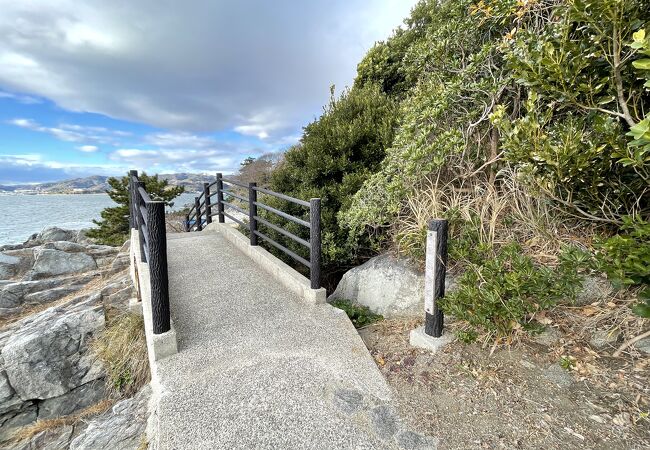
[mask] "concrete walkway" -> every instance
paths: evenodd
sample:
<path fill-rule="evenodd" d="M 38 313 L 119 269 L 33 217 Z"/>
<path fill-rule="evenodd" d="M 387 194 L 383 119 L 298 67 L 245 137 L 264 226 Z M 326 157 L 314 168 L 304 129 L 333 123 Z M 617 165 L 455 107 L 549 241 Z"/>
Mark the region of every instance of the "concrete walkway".
<path fill-rule="evenodd" d="M 161 449 L 393 449 L 399 448 L 428 449 L 435 448 L 435 440 L 404 429 L 390 402 L 390 390 L 360 338 L 343 312 L 328 305 L 309 305 L 290 293 L 215 231 L 168 236 L 168 251 L 171 311 L 178 337 L 179 353 L 159 362 L 158 372 L 163 389 L 158 411 L 158 444 Z"/>

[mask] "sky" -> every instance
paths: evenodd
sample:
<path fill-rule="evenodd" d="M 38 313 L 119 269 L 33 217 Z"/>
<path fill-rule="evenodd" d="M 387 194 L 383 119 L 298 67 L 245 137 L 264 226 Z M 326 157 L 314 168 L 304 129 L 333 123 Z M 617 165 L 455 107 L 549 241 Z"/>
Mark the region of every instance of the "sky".
<path fill-rule="evenodd" d="M 116 0 L 108 1 L 44 0 L 0 0 L 0 149 L 0 184 L 36 183 L 92 175 L 119 175 L 133 168 L 153 173 L 187 172 L 206 173 L 235 171 L 243 158 L 284 150 L 299 140 L 302 128 L 320 115 L 334 84 L 338 93 L 353 82 L 357 64 L 376 41 L 385 39 L 404 19 L 417 0 L 183 0 Z"/>

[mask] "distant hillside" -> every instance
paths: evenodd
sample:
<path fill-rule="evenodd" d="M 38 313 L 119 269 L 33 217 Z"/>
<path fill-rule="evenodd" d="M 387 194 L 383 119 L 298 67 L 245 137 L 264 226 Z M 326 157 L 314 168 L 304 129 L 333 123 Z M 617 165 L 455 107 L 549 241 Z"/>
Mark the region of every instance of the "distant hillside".
<path fill-rule="evenodd" d="M 84 194 L 97 193 L 104 193 L 109 187 L 106 176 L 89 176 L 91 177 L 77 178 L 63 181 L 24 185 L 14 185 L 6 186 L 0 185 L 0 192 L 26 193 L 35 194 L 86 193 Z M 214 176 L 202 174 L 184 173 L 177 173 L 175 174 L 159 174 L 160 178 L 167 179 L 172 186 L 184 186 L 188 192 L 198 191 L 202 189 L 202 183 L 206 181 L 213 181 Z"/>

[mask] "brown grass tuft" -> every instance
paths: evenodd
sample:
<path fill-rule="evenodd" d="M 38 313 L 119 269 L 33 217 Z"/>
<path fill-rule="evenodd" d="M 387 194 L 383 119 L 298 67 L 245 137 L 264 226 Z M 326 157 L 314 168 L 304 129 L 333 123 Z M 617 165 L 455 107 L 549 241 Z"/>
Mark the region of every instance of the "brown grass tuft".
<path fill-rule="evenodd" d="M 39 420 L 33 424 L 20 428 L 12 437 L 12 442 L 17 443 L 24 440 L 30 439 L 42 432 L 52 431 L 58 428 L 65 426 L 74 425 L 88 418 L 102 414 L 112 407 L 116 400 L 106 399 L 94 405 L 90 406 L 75 414 L 46 420 Z"/>
<path fill-rule="evenodd" d="M 106 329 L 91 345 L 92 350 L 99 360 L 103 362 L 107 372 L 107 391 L 111 398 L 131 397 L 143 386 L 149 382 L 150 376 L 143 317 L 137 314 L 123 313 L 110 319 Z"/>

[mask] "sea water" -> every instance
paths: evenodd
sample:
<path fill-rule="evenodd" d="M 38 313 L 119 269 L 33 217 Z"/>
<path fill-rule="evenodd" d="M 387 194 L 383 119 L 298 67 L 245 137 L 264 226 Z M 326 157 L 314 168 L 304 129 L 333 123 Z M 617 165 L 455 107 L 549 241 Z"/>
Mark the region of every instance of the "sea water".
<path fill-rule="evenodd" d="M 81 229 L 93 227 L 93 219 L 99 219 L 102 209 L 116 205 L 107 194 L 52 194 L 42 195 L 4 194 L 0 197 L 0 245 L 22 243 L 32 235 L 49 226 L 55 226 L 66 229 Z M 172 210 L 177 210 L 188 204 L 193 203 L 195 193 L 185 193 L 175 199 Z"/>

